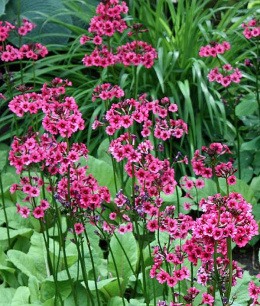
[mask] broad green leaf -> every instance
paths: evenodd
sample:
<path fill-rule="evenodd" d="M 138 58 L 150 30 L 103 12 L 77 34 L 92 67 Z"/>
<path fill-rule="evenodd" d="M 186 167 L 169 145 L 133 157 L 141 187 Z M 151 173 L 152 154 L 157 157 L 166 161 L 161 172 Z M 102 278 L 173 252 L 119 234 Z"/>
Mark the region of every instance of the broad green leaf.
<path fill-rule="evenodd" d="M 120 287 L 122 288 L 123 280 L 124 279 L 120 278 L 119 279 L 120 286 L 119 287 L 118 281 L 116 277 L 113 277 L 113 278 L 102 280 L 98 282 L 97 283 L 97 288 L 103 293 L 106 300 L 108 300 L 112 297 L 120 295 Z M 90 291 L 94 291 L 96 290 L 94 281 L 89 281 L 88 283 Z M 82 285 L 84 286 L 84 284 L 82 281 Z"/>
<path fill-rule="evenodd" d="M 32 274 L 40 281 L 46 278 L 50 273 L 50 269 L 48 265 L 47 255 L 46 248 L 44 241 L 43 234 L 35 232 L 34 233 L 31 238 L 31 246 L 28 253 L 25 255 L 27 255 L 34 260 L 31 261 L 35 268 L 35 274 Z M 50 238 L 49 239 L 49 250 L 52 251 L 55 241 Z M 56 247 L 57 249 L 58 245 L 56 242 Z"/>
<path fill-rule="evenodd" d="M 28 286 L 30 293 L 30 300 L 32 303 L 35 302 L 40 301 L 40 292 L 39 288 L 40 284 L 36 277 L 32 276 L 30 276 L 28 282 Z"/>
<path fill-rule="evenodd" d="M 130 299 L 130 301 L 129 306 L 144 306 L 147 305 L 139 300 L 135 299 Z"/>
<path fill-rule="evenodd" d="M 30 292 L 29 288 L 24 286 L 22 286 L 18 288 L 17 289 L 12 300 L 11 306 L 22 306 L 26 304 L 30 304 L 29 302 Z"/>
<path fill-rule="evenodd" d="M 112 298 L 111 298 L 108 303 L 108 306 L 124 306 L 124 304 L 121 297 L 117 296 Z M 124 299 L 125 305 L 128 305 L 128 303 L 126 299 Z"/>
<path fill-rule="evenodd" d="M 0 174 L 1 172 L 4 168 L 7 163 L 8 159 L 8 150 L 0 150 Z"/>
<path fill-rule="evenodd" d="M 252 140 L 247 142 L 244 142 L 241 146 L 241 151 L 255 151 L 260 149 L 260 136 Z"/>
<path fill-rule="evenodd" d="M 6 288 L 0 287 L 0 306 L 11 306 L 12 302 L 12 299 L 16 291 L 16 289 L 12 288 Z"/>
<path fill-rule="evenodd" d="M 235 111 L 236 116 L 244 116 L 251 115 L 257 110 L 258 106 L 255 94 L 248 94 L 242 98 L 240 103 L 236 106 Z"/>
<path fill-rule="evenodd" d="M 39 275 L 37 272 L 33 257 L 20 251 L 16 250 L 9 250 L 7 254 L 9 259 L 13 264 L 15 266 L 20 270 L 26 275 L 29 277 L 34 276 L 40 281 L 44 279 L 43 272 Z"/>
<path fill-rule="evenodd" d="M 97 153 L 98 159 L 103 161 L 110 165 L 111 166 L 112 166 L 111 155 L 112 154 L 107 153 L 109 146 L 109 139 L 107 138 L 103 140 L 98 149 Z"/>
<path fill-rule="evenodd" d="M 84 286 L 79 283 L 75 283 L 75 291 L 77 296 L 78 304 L 78 305 L 83 306 L 89 306 L 88 299 L 87 301 L 86 294 L 86 290 Z M 74 306 L 75 304 L 72 292 L 69 297 L 64 301 L 64 306 Z"/>
<path fill-rule="evenodd" d="M 250 185 L 251 189 L 254 191 L 255 195 L 255 196 L 257 200 L 260 199 L 260 176 L 256 177 L 254 177 Z"/>
<path fill-rule="evenodd" d="M 54 295 L 55 297 L 55 283 L 52 281 L 47 280 L 41 283 L 41 294 L 43 299 L 46 300 L 51 299 Z M 65 300 L 70 294 L 72 290 L 70 281 L 69 280 L 65 281 L 59 281 L 58 279 L 57 284 L 57 289 L 59 292 L 63 300 Z"/>
<path fill-rule="evenodd" d="M 116 190 L 114 181 L 113 168 L 105 162 L 101 160 L 99 160 L 91 156 L 89 156 L 87 163 L 89 167 L 88 172 L 88 173 L 92 174 L 97 181 L 100 186 L 107 186 L 110 191 L 112 196 L 114 197 L 118 191 Z"/>
<path fill-rule="evenodd" d="M 33 230 L 32 229 L 24 228 L 23 229 L 15 230 L 9 229 L 9 231 L 11 242 L 15 239 L 20 237 L 18 236 L 24 236 L 22 237 L 30 238 L 33 232 Z M 8 248 L 8 239 L 7 232 L 6 228 L 0 227 L 0 241 L 3 248 L 3 250 L 9 249 Z"/>
<path fill-rule="evenodd" d="M 0 16 L 2 16 L 5 12 L 5 7 L 9 0 L 2 0 L 0 3 Z"/>
<path fill-rule="evenodd" d="M 260 149 L 258 153 L 257 151 L 256 154 L 255 153 L 253 164 L 252 164 L 254 169 L 254 173 L 257 175 L 260 174 Z"/>
<path fill-rule="evenodd" d="M 22 218 L 20 214 L 16 212 L 17 210 L 17 208 L 13 206 L 9 207 L 6 207 L 6 212 L 7 214 L 9 227 L 16 229 L 33 228 L 32 223 L 31 224 L 32 219 L 31 217 L 27 218 Z M 4 210 L 0 211 L 0 224 L 6 223 L 5 222 Z M 9 200 L 5 198 L 6 204 L 7 205 L 8 205 L 10 200 Z"/>
<path fill-rule="evenodd" d="M 124 252 L 114 235 L 110 242 L 110 249 L 113 253 L 113 257 L 110 251 L 108 260 L 109 262 L 108 267 L 108 271 L 112 273 L 113 276 L 116 276 L 115 264 L 118 271 L 119 277 L 123 279 L 123 284 L 122 286 L 124 290 L 130 276 L 133 275 L 132 269 L 135 271 L 138 256 L 137 245 L 136 241 L 132 233 L 128 232 L 123 235 L 116 235 L 121 244 L 124 248 Z M 133 268 L 130 268 L 129 262 Z M 127 261 L 126 255 L 129 259 Z M 113 259 L 114 256 L 114 261 Z"/>

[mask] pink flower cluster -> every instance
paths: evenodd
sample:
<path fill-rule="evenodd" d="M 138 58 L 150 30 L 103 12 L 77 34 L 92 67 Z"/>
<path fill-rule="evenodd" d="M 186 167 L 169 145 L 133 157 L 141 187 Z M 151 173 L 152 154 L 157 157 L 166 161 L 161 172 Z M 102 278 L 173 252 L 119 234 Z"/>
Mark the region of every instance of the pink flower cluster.
<path fill-rule="evenodd" d="M 36 60 L 40 57 L 38 56 L 44 57 L 49 53 L 46 47 L 39 43 L 24 45 L 20 48 L 16 48 L 8 44 L 4 47 L 6 48 L 0 47 L 1 60 L 5 62 L 11 62 L 16 60 L 20 60 L 26 58 Z M 4 41 L 8 38 L 10 30 L 11 31 L 17 28 L 10 23 L 6 21 L 4 25 L 2 21 L 0 21 L 0 41 Z M 28 21 L 27 19 L 23 19 L 22 25 L 18 30 L 18 34 L 24 36 L 35 28 L 36 25 Z"/>
<path fill-rule="evenodd" d="M 6 40 L 9 36 L 9 34 L 11 31 L 16 29 L 16 27 L 10 23 L 6 21 L 5 22 L 1 21 L 0 22 L 0 41 L 6 41 Z M 32 31 L 36 26 L 36 25 L 30 22 L 26 19 L 24 19 L 23 18 L 21 27 L 17 28 L 18 34 L 22 36 L 24 36 L 28 33 Z"/>
<path fill-rule="evenodd" d="M 9 32 L 10 32 L 15 29 L 15 26 L 10 23 L 6 21 L 4 21 L 6 22 L 0 21 L 0 41 L 6 41 L 6 40 L 9 36 Z"/>
<path fill-rule="evenodd" d="M 101 207 L 101 204 L 110 202 L 110 194 L 108 188 L 99 186 L 96 179 L 90 174 L 88 176 L 86 173 L 86 169 L 75 164 L 75 166 L 71 167 L 69 172 L 70 174 L 70 196 L 68 193 L 68 178 L 65 176 L 58 182 L 57 187 L 56 199 L 65 207 L 72 207 L 75 214 L 79 209 L 83 209 L 88 210 L 94 212 L 96 208 Z"/>
<path fill-rule="evenodd" d="M 101 206 L 103 202 L 110 203 L 110 194 L 107 187 L 100 187 L 92 175 L 86 175 L 87 166 L 81 168 L 79 161 L 81 157 L 87 159 L 88 150 L 84 144 L 80 144 L 74 143 L 69 149 L 66 142 L 58 143 L 54 138 L 44 134 L 39 137 L 34 134 L 26 136 L 21 139 L 15 138 L 11 151 L 9 155 L 10 164 L 16 167 L 18 175 L 33 167 L 40 166 L 41 170 L 47 170 L 49 174 L 53 176 L 58 174 L 64 176 L 57 182 L 56 199 L 65 207 L 73 207 L 75 213 L 80 209 L 94 209 Z M 21 185 L 14 184 L 11 188 L 12 193 L 18 190 L 22 190 L 27 195 L 23 201 L 27 201 L 31 204 L 33 204 L 31 199 L 40 196 L 40 188 L 44 184 L 43 180 L 37 177 L 33 177 L 31 181 L 26 177 L 21 178 Z M 46 202 L 42 202 L 40 208 L 36 207 L 33 214 L 36 218 L 42 218 L 44 215 L 43 211 L 49 207 Z M 18 205 L 19 211 L 23 217 L 28 217 L 30 212 L 28 208 L 22 208 Z M 68 194 L 68 184 L 70 184 L 70 194 Z M 68 173 L 70 177 L 70 183 L 68 183 Z M 51 191 L 50 185 L 47 189 Z M 32 186 L 32 180 L 34 183 Z"/>
<path fill-rule="evenodd" d="M 219 70 L 219 67 L 214 67 L 216 68 L 212 69 L 208 75 L 208 78 L 210 82 L 216 81 L 216 82 L 221 84 L 222 86 L 227 87 L 232 83 L 230 82 L 239 83 L 240 83 L 240 79 L 242 78 L 242 75 L 238 68 L 234 68 L 229 64 L 227 64 L 222 66 L 222 74 Z"/>
<path fill-rule="evenodd" d="M 251 305 L 250 303 L 250 306 L 260 305 L 260 302 L 258 301 L 260 297 L 260 286 L 256 286 L 252 280 L 249 284 L 249 295 L 253 301 Z M 259 274 L 257 276 L 260 280 L 260 274 Z"/>
<path fill-rule="evenodd" d="M 135 122 L 142 124 L 141 136 L 146 137 L 150 135 L 152 127 L 152 120 L 148 119 L 150 114 L 156 115 L 156 123 L 154 129 L 154 136 L 159 139 L 166 140 L 172 137 L 179 138 L 183 137 L 183 133 L 188 133 L 187 123 L 180 119 L 176 120 L 170 119 L 170 112 L 177 112 L 178 108 L 176 104 L 171 104 L 167 97 L 160 100 L 149 101 L 146 99 L 146 95 L 141 95 L 138 100 L 132 99 L 127 99 L 111 106 L 110 110 L 105 113 L 106 134 L 113 135 L 118 130 L 122 128 L 128 129 Z M 94 129 L 105 124 L 97 120 L 93 123 L 93 129 Z"/>
<path fill-rule="evenodd" d="M 91 54 L 92 55 L 88 55 L 86 54 L 82 61 L 84 65 L 88 67 L 93 66 L 100 66 L 104 68 L 108 66 L 113 65 L 117 62 L 117 59 L 114 54 L 110 51 L 108 49 L 106 45 L 102 45 L 102 47 L 100 50 L 97 46 L 95 49 Z"/>
<path fill-rule="evenodd" d="M 216 57 L 218 53 L 219 54 L 223 54 L 225 51 L 230 50 L 230 44 L 227 42 L 225 41 L 221 44 L 220 44 L 216 42 L 211 42 L 211 45 L 208 45 L 204 47 L 202 46 L 199 52 L 200 57 L 207 57 L 211 56 Z"/>
<path fill-rule="evenodd" d="M 240 247 L 245 246 L 252 237 L 258 233 L 258 226 L 252 214 L 252 205 L 245 200 L 240 194 L 232 192 L 228 197 L 223 197 L 219 194 L 200 201 L 200 207 L 204 213 L 201 218 L 197 219 L 194 229 L 193 236 L 196 239 L 203 239 L 206 237 L 220 241 L 230 236 L 234 242 Z"/>
<path fill-rule="evenodd" d="M 93 102 L 98 98 L 102 99 L 103 100 L 112 100 L 114 97 L 119 99 L 125 95 L 125 92 L 117 85 L 113 86 L 109 83 L 105 83 L 101 85 L 98 85 L 94 88 L 92 96 L 92 100 Z"/>
<path fill-rule="evenodd" d="M 202 151 L 206 156 L 200 154 L 199 150 L 196 150 L 194 156 L 191 161 L 194 173 L 197 175 L 200 175 L 205 178 L 211 178 L 213 174 L 213 169 L 217 166 L 219 157 L 227 153 L 232 154 L 228 147 L 226 145 L 219 143 L 214 143 L 210 144 L 209 148 L 205 147 L 202 147 Z M 227 165 L 229 171 L 230 171 L 229 164 Z"/>
<path fill-rule="evenodd" d="M 170 166 L 168 160 L 161 161 L 148 152 L 153 149 L 153 147 L 150 141 L 146 140 L 138 145 L 135 150 L 134 145 L 135 137 L 133 137 L 133 142 L 128 140 L 131 140 L 133 135 L 129 135 L 127 132 L 116 139 L 112 141 L 108 150 L 117 161 L 118 163 L 125 158 L 128 160 L 125 166 L 125 170 L 131 178 L 132 176 L 133 165 L 134 167 L 134 175 L 137 179 L 141 187 L 142 191 L 149 189 L 149 196 L 158 196 L 159 192 L 162 191 L 166 194 L 173 194 L 176 184 L 174 177 L 174 170 Z"/>
<path fill-rule="evenodd" d="M 247 39 L 251 39 L 251 38 L 260 36 L 260 27 L 258 21 L 255 19 L 252 20 L 247 23 L 243 23 L 242 26 L 242 28 L 244 28 L 243 34 Z"/>
<path fill-rule="evenodd" d="M 127 14 L 128 8 L 125 2 L 123 0 L 121 3 L 117 0 L 107 0 L 109 1 L 99 3 L 96 10 L 97 15 L 92 18 L 90 24 L 88 31 L 98 36 L 113 36 L 116 31 L 122 33 L 127 27 L 126 22 L 122 19 L 121 14 Z"/>
<path fill-rule="evenodd" d="M 102 44 L 103 40 L 102 36 L 106 36 L 110 38 L 112 36 L 117 32 L 124 33 L 122 32 L 128 28 L 125 21 L 121 17 L 121 13 L 125 14 L 128 12 L 128 8 L 124 0 L 120 5 L 118 0 L 109 0 L 99 4 L 96 11 L 97 15 L 92 18 L 88 32 L 96 34 L 94 38 L 84 35 L 80 39 L 80 44 L 84 44 L 88 41 L 92 41 L 96 46 L 93 52 L 89 55 L 86 54 L 82 61 L 84 65 L 88 67 L 93 66 L 100 66 L 104 68 L 111 65 L 115 65 L 117 63 L 121 63 L 126 66 L 143 64 L 147 69 L 152 67 L 157 56 L 157 51 L 145 42 L 141 41 L 134 41 L 118 47 L 116 52 L 114 53 L 109 43 L 108 45 Z M 145 32 L 148 30 L 140 30 L 141 25 L 136 24 L 132 27 L 136 35 L 139 33 Z M 128 34 L 133 34 L 133 31 Z"/>
<path fill-rule="evenodd" d="M 156 246 L 152 255 L 155 257 L 153 258 L 154 264 L 150 271 L 150 278 L 156 278 L 159 283 L 162 284 L 167 282 L 168 287 L 173 287 L 180 281 L 187 279 L 189 279 L 190 275 L 190 271 L 184 265 L 181 269 L 179 268 L 184 262 L 185 257 L 183 251 L 178 247 L 175 248 L 174 252 L 168 252 L 166 248 L 160 249 L 160 247 Z M 168 273 L 161 266 L 166 262 L 172 267 Z"/>
<path fill-rule="evenodd" d="M 21 190 L 26 196 L 23 200 L 23 202 L 29 202 L 33 208 L 33 216 L 38 219 L 44 217 L 45 212 L 50 206 L 49 202 L 46 200 L 42 200 L 40 201 L 40 205 L 36 206 L 35 203 L 35 198 L 39 197 L 40 193 L 40 191 L 39 187 L 41 187 L 44 185 L 44 181 L 40 178 L 36 177 L 31 177 L 31 178 L 24 176 L 25 177 L 21 177 L 21 179 L 20 184 L 13 184 L 11 188 L 10 187 L 10 192 L 13 193 L 18 190 Z M 31 212 L 31 210 L 26 206 L 22 206 L 21 207 L 19 203 L 16 204 L 17 209 L 17 213 L 21 213 L 19 214 L 24 218 L 28 218 Z"/>
<path fill-rule="evenodd" d="M 100 66 L 104 68 L 108 66 L 113 65 L 117 63 L 121 63 L 126 66 L 133 65 L 138 65 L 142 64 L 147 68 L 151 68 L 154 63 L 154 59 L 158 58 L 157 57 L 157 51 L 145 42 L 139 41 L 136 44 L 136 41 L 131 42 L 117 48 L 117 53 L 113 54 L 111 50 L 110 51 L 106 45 L 102 45 L 101 48 L 95 47 L 95 50 L 89 55 L 86 54 L 82 61 L 84 65 L 88 67 L 91 66 Z"/>
<path fill-rule="evenodd" d="M 28 33 L 32 31 L 36 26 L 36 25 L 30 22 L 28 21 L 30 20 L 24 19 L 23 18 L 21 27 L 18 28 L 18 34 L 22 36 L 24 36 Z"/>
<path fill-rule="evenodd" d="M 132 65 L 137 66 L 141 64 L 145 66 L 146 68 L 150 68 L 154 65 L 154 61 L 157 57 L 157 53 L 155 49 L 150 45 L 149 46 L 146 42 L 140 41 L 134 41 L 121 46 L 117 47 L 117 52 L 116 56 L 117 58 L 117 62 L 122 63 L 127 67 L 127 66 Z"/>
<path fill-rule="evenodd" d="M 69 137 L 78 130 L 84 130 L 84 121 L 76 103 L 73 97 L 62 97 L 65 93 L 65 86 L 72 86 L 71 82 L 61 80 L 63 79 L 56 78 L 51 82 L 52 87 L 48 87 L 45 83 L 41 90 L 41 95 L 34 92 L 30 93 L 26 93 L 16 96 L 10 101 L 9 106 L 10 110 L 20 117 L 24 117 L 24 113 L 36 114 L 41 109 L 45 115 L 45 116 L 42 122 L 44 129 L 55 135 L 59 134 L 63 137 Z"/>
<path fill-rule="evenodd" d="M 48 54 L 48 51 L 46 47 L 39 43 L 34 43 L 36 44 L 24 45 L 19 49 L 16 48 L 10 45 L 6 45 L 5 51 L 1 50 L 0 49 L 1 56 L 1 60 L 5 62 L 9 62 L 26 58 L 36 60 L 38 60 L 39 56 L 44 57 Z"/>

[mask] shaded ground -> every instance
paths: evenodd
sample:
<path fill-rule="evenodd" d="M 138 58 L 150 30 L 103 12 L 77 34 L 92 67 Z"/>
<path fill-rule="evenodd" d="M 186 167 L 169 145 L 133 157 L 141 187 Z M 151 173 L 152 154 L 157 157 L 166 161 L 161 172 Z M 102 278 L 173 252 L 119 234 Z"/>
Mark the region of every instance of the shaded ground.
<path fill-rule="evenodd" d="M 248 246 L 241 248 L 235 247 L 233 250 L 233 259 L 237 261 L 242 265 L 243 269 L 249 271 L 250 275 L 256 275 L 260 273 L 260 264 L 258 256 L 260 245 L 260 241 L 258 241 L 258 242 L 254 247 Z"/>

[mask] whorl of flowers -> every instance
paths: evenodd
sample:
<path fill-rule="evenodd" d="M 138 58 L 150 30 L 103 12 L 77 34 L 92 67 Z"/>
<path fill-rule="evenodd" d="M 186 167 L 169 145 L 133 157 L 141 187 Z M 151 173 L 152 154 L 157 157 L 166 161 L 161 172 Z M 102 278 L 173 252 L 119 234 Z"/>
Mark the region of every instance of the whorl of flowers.
<path fill-rule="evenodd" d="M 126 2 L 122 1 L 121 3 L 117 0 L 110 0 L 106 1 L 103 1 L 98 4 L 96 11 L 97 15 L 92 18 L 90 24 L 88 31 L 98 36 L 112 36 L 116 32 L 122 33 L 127 27 L 126 22 L 122 19 L 121 14 L 127 14 L 128 8 Z"/>
<path fill-rule="evenodd" d="M 84 130 L 84 121 L 76 103 L 74 97 L 62 97 L 65 93 L 65 87 L 73 85 L 69 81 L 56 78 L 51 83 L 51 88 L 44 84 L 41 90 L 41 95 L 34 92 L 21 94 L 15 97 L 10 101 L 9 106 L 10 110 L 20 117 L 23 117 L 24 113 L 36 114 L 40 109 L 45 115 L 42 122 L 44 129 L 54 135 L 60 134 L 63 137 L 69 137 L 78 130 Z"/>
<path fill-rule="evenodd" d="M 214 67 L 216 68 L 212 69 L 208 75 L 208 78 L 210 82 L 216 81 L 216 82 L 221 84 L 222 86 L 227 87 L 232 83 L 230 82 L 239 83 L 240 83 L 240 79 L 242 78 L 242 75 L 238 68 L 233 68 L 230 64 L 226 64 L 221 67 L 221 72 L 219 67 Z"/>
<path fill-rule="evenodd" d="M 100 98 L 102 100 L 112 100 L 114 97 L 118 99 L 124 96 L 125 94 L 125 92 L 117 85 L 113 86 L 109 83 L 103 83 L 102 85 L 98 85 L 94 88 L 92 96 L 92 100 L 93 102 L 98 98 Z"/>
<path fill-rule="evenodd" d="M 243 23 L 242 26 L 243 29 L 244 27 L 243 35 L 248 39 L 252 39 L 252 38 L 260 36 L 260 26 L 258 20 L 254 19 L 253 19 L 247 23 Z"/>
<path fill-rule="evenodd" d="M 230 50 L 230 44 L 227 42 L 225 41 L 221 44 L 217 42 L 210 42 L 212 43 L 208 45 L 204 47 L 205 46 L 202 46 L 199 52 L 200 57 L 207 57 L 211 56 L 216 57 L 218 53 L 219 54 L 223 54 L 225 51 Z"/>
<path fill-rule="evenodd" d="M 126 44 L 118 47 L 117 50 L 116 57 L 117 55 L 117 61 L 124 64 L 124 66 L 127 66 L 132 65 L 137 66 L 141 64 L 145 66 L 146 68 L 150 68 L 152 67 L 154 63 L 154 59 L 158 58 L 157 57 L 157 51 L 150 45 L 145 42 L 141 41 L 134 41 Z"/>

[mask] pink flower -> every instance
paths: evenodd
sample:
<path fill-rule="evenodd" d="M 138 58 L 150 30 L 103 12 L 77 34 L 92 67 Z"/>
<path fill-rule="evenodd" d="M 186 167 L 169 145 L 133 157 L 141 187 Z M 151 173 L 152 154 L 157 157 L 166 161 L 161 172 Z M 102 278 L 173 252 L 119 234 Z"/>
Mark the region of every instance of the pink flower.
<path fill-rule="evenodd" d="M 233 175 L 231 175 L 231 176 L 227 178 L 227 181 L 228 185 L 235 185 L 236 183 L 236 177 Z"/>
<path fill-rule="evenodd" d="M 29 208 L 28 208 L 25 206 L 20 208 L 20 213 L 23 218 L 28 218 L 29 216 L 30 211 Z"/>
<path fill-rule="evenodd" d="M 35 208 L 33 212 L 34 217 L 38 219 L 41 218 L 45 217 L 44 216 L 44 211 L 42 207 L 39 206 Z"/>
<path fill-rule="evenodd" d="M 84 230 L 85 229 L 82 223 L 76 223 L 75 222 L 74 227 L 76 234 L 78 234 L 78 235 L 82 233 Z"/>
<path fill-rule="evenodd" d="M 111 213 L 110 212 L 109 217 L 111 220 L 115 220 L 117 215 L 114 211 L 113 213 Z"/>
<path fill-rule="evenodd" d="M 202 293 L 203 298 L 202 303 L 203 304 L 207 304 L 211 306 L 213 305 L 214 300 L 213 296 L 210 296 L 212 295 L 206 293 Z"/>

